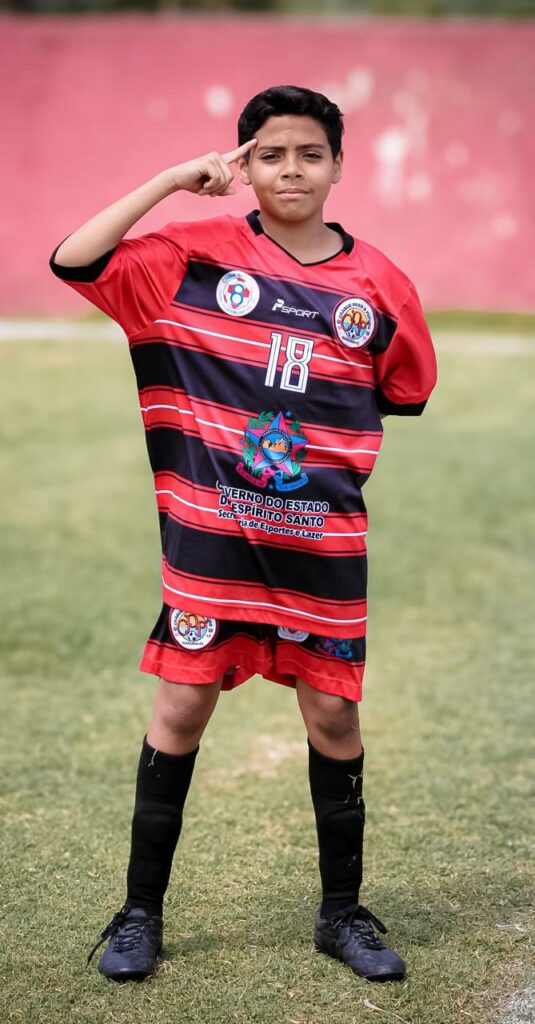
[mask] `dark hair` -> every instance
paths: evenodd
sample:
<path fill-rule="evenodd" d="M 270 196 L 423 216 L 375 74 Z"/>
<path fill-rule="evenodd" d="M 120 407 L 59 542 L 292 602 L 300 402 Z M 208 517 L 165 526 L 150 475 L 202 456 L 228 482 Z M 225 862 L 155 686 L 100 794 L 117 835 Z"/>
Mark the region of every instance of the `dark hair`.
<path fill-rule="evenodd" d="M 311 117 L 323 125 L 334 158 L 340 153 L 343 130 L 343 116 L 338 106 L 319 93 L 306 88 L 293 86 L 275 86 L 267 89 L 253 97 L 246 105 L 238 120 L 238 139 L 240 145 L 253 138 L 268 118 L 290 114 Z"/>

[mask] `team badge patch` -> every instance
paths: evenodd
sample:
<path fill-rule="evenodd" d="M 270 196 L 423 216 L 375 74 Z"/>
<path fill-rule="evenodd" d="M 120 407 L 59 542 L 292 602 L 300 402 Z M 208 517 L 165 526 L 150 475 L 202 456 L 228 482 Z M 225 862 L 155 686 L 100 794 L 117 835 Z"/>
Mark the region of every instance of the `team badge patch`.
<path fill-rule="evenodd" d="M 335 332 L 344 345 L 353 348 L 363 348 L 370 342 L 376 332 L 377 324 L 377 316 L 372 306 L 362 298 L 355 297 L 341 301 L 335 308 L 333 315 L 333 321 Z"/>
<path fill-rule="evenodd" d="M 199 650 L 209 645 L 217 635 L 218 625 L 216 619 L 197 613 L 172 608 L 169 615 L 169 628 L 174 639 L 179 646 L 188 650 Z"/>
<path fill-rule="evenodd" d="M 250 482 L 263 488 L 275 489 L 279 492 L 291 491 L 301 487 L 308 483 L 308 476 L 302 472 L 301 465 L 306 453 L 307 438 L 302 434 L 299 422 L 293 418 L 290 412 L 283 413 L 263 412 L 256 418 L 250 417 L 241 442 L 243 459 L 236 467 L 237 472 Z"/>
<path fill-rule="evenodd" d="M 280 626 L 277 631 L 280 638 L 290 640 L 299 643 L 304 642 L 308 637 L 310 633 L 300 630 L 296 630 L 286 627 Z"/>
<path fill-rule="evenodd" d="M 328 638 L 322 638 L 316 645 L 316 650 L 321 653 L 339 658 L 350 660 L 353 658 L 353 653 L 351 640 L 346 639 Z"/>
<path fill-rule="evenodd" d="M 241 271 L 230 271 L 221 278 L 217 287 L 216 296 L 219 307 L 228 314 L 234 316 L 244 316 L 253 310 L 259 301 L 260 293 L 258 284 L 252 276 Z"/>

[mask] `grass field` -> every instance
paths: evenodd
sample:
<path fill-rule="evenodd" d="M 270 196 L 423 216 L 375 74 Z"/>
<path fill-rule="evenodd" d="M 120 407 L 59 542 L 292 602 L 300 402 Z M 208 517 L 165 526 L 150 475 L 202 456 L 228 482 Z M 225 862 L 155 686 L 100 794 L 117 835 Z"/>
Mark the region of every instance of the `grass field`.
<path fill-rule="evenodd" d="M 386 420 L 383 452 L 368 488 L 371 564 L 369 658 L 362 715 L 367 756 L 365 791 L 368 810 L 364 902 L 390 926 L 389 940 L 408 960 L 409 976 L 403 985 L 372 986 L 313 950 L 310 931 L 318 893 L 314 826 L 307 785 L 304 735 L 292 692 L 257 679 L 222 697 L 202 746 L 168 898 L 165 956 L 156 979 L 139 986 L 106 983 L 84 957 L 121 902 L 135 768 L 152 694 L 152 682 L 136 670 L 141 646 L 159 608 L 158 534 L 132 373 L 124 346 L 100 342 L 0 345 L 2 408 L 1 488 L 2 688 L 2 953 L 0 1021 L 28 1024 L 370 1024 L 485 1024 L 508 1019 L 507 1002 L 529 985 L 530 941 L 528 918 L 532 894 L 529 764 L 535 637 L 533 626 L 534 526 L 533 426 L 535 337 L 491 346 L 460 334 L 438 340 L 441 384 L 422 420 Z"/>

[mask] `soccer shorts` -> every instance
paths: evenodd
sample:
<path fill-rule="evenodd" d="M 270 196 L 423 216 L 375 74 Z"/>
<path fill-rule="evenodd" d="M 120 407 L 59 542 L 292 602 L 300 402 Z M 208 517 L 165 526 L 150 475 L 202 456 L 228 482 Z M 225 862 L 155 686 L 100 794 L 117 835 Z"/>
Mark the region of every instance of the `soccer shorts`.
<path fill-rule="evenodd" d="M 164 605 L 159 618 L 146 644 L 140 666 L 141 670 L 175 683 L 210 684 L 223 677 L 222 689 L 230 690 L 258 674 L 268 680 L 293 687 L 298 677 L 316 689 L 355 701 L 361 701 L 365 654 L 365 636 L 350 640 L 320 636 L 287 627 L 216 619 L 197 613 L 190 613 Z"/>

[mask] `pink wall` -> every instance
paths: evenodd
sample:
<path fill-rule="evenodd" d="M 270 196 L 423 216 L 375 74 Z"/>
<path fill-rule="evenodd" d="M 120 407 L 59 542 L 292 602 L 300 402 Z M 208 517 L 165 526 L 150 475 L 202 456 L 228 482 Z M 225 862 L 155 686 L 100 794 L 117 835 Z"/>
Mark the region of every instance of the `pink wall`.
<path fill-rule="evenodd" d="M 415 279 L 427 308 L 476 308 L 535 310 L 535 262 L 532 258 L 535 65 L 535 23 L 351 19 L 195 18 L 130 16 L 109 18 L 0 18 L 0 88 L 4 102 L 0 175 L 3 210 L 0 228 L 4 256 L 0 290 L 1 314 L 84 312 L 88 307 L 52 277 L 46 265 L 51 248 L 93 212 L 163 168 L 210 149 L 234 146 L 236 118 L 248 97 L 271 84 L 297 83 L 327 92 L 346 112 L 346 165 L 344 181 L 332 190 L 327 209 L 328 219 L 339 220 L 349 230 L 383 249 Z M 134 233 L 177 219 L 206 217 L 225 212 L 244 213 L 255 205 L 251 190 L 244 189 L 233 199 L 202 200 L 182 193 L 166 200 Z"/>

